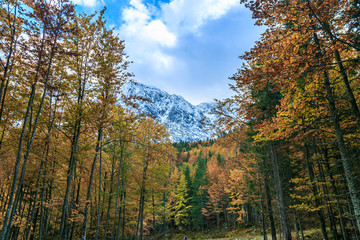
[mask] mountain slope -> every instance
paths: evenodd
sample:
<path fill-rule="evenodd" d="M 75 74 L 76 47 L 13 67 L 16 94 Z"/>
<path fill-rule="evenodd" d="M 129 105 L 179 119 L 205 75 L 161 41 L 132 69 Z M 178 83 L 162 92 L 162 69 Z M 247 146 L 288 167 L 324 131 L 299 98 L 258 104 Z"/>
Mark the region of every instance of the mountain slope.
<path fill-rule="evenodd" d="M 215 109 L 216 102 L 204 103 L 194 106 L 179 95 L 171 95 L 164 91 L 157 88 L 140 83 L 135 84 L 133 83 L 126 83 L 122 89 L 125 96 L 134 95 L 149 99 L 152 102 L 142 101 L 138 101 L 139 107 L 139 111 L 143 113 L 148 113 L 154 116 L 160 122 L 166 125 L 168 128 L 173 142 L 186 141 L 192 141 L 203 140 L 211 137 L 215 130 L 209 130 L 205 123 L 210 123 L 216 119 L 210 113 Z M 209 117 L 206 119 L 203 117 Z"/>

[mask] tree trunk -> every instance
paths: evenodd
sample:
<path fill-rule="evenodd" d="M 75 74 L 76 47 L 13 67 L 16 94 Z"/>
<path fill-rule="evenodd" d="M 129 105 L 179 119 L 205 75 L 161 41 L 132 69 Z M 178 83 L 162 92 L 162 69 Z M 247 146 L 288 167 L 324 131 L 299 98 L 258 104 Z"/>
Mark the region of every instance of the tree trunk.
<path fill-rule="evenodd" d="M 154 194 L 152 191 L 152 198 L 153 214 L 153 223 L 154 239 L 158 238 L 157 237 L 156 226 L 156 222 L 155 207 L 155 201 Z"/>
<path fill-rule="evenodd" d="M 102 165 L 102 148 L 101 137 L 100 139 L 100 147 L 99 168 L 99 179 L 98 196 L 98 206 L 97 219 L 96 232 L 95 236 L 95 240 L 98 240 L 99 234 L 100 221 L 101 221 L 100 217 L 101 207 L 101 187 L 102 183 L 101 179 Z M 102 133 L 102 130 L 101 131 Z"/>
<path fill-rule="evenodd" d="M 351 160 L 346 147 L 344 139 L 343 132 L 340 125 L 340 122 L 336 107 L 334 98 L 332 93 L 332 89 L 330 83 L 327 73 L 324 70 L 324 83 L 327 93 L 327 97 L 329 104 L 335 130 L 336 139 L 337 139 L 338 148 L 339 148 L 347 184 L 350 194 L 351 199 L 353 204 L 355 217 L 358 231 L 360 230 L 360 194 L 356 185 L 356 181 L 354 176 L 352 172 Z"/>
<path fill-rule="evenodd" d="M 291 234 L 287 212 L 285 201 L 282 188 L 282 184 L 280 176 L 280 171 L 278 161 L 273 144 L 271 141 L 270 149 L 273 165 L 273 170 L 274 174 L 275 184 L 278 195 L 278 200 L 280 217 L 282 228 L 282 232 L 284 240 L 291 240 Z"/>
<path fill-rule="evenodd" d="M 109 193 L 108 206 L 106 216 L 104 239 L 105 240 L 107 239 L 108 232 L 108 228 L 110 217 L 110 212 L 113 195 L 113 184 L 115 172 L 115 144 L 114 147 L 112 160 L 110 182 L 110 188 Z"/>
<path fill-rule="evenodd" d="M 75 168 L 76 155 L 78 150 L 78 145 L 80 134 L 81 124 L 81 120 L 77 120 L 77 122 L 75 126 L 75 130 L 72 141 L 71 152 L 68 169 L 67 176 L 67 180 L 63 206 L 59 233 L 59 240 L 64 240 L 65 238 L 65 230 L 67 223 L 69 207 L 69 197 L 70 189 L 72 182 L 73 176 L 76 169 Z"/>
<path fill-rule="evenodd" d="M 16 207 L 18 203 L 19 196 L 25 174 L 28 159 L 30 155 L 32 144 L 34 139 L 38 124 L 40 115 L 42 111 L 42 109 L 47 91 L 50 76 L 50 72 L 52 65 L 53 59 L 55 52 L 55 45 L 57 40 L 57 36 L 55 36 L 54 41 L 51 46 L 51 52 L 47 69 L 43 91 L 39 106 L 35 120 L 33 128 L 31 132 L 31 136 L 28 143 L 27 150 L 25 154 L 21 172 L 18 182 L 18 187 L 13 205 L 14 205 L 9 219 L 9 223 L 7 224 L 11 225 L 15 212 Z M 32 88 L 33 95 L 34 93 L 35 95 L 35 84 L 33 84 L 34 88 Z M 38 75 L 36 76 L 35 77 L 35 82 L 37 82 Z M 33 96 L 29 98 L 32 99 L 31 103 L 33 101 L 34 97 L 34 94 Z M 32 107 L 32 103 L 30 105 L 30 100 L 29 100 L 29 104 L 30 108 Z M 22 159 L 20 155 L 19 160 Z M 18 149 L 21 151 L 21 148 Z"/>
<path fill-rule="evenodd" d="M 2 115 L 4 107 L 4 99 L 5 101 L 7 87 L 9 83 L 9 75 L 12 69 L 14 61 L 14 59 L 13 55 L 15 54 L 16 50 L 17 41 L 16 34 L 16 29 L 17 29 L 15 25 L 17 19 L 18 7 L 18 3 L 15 3 L 13 17 L 11 29 L 11 41 L 9 49 L 9 52 L 6 58 L 6 62 L 3 66 L 4 70 L 3 75 L 1 79 L 0 94 L 1 105 L 0 110 L 0 123 L 2 119 Z M 12 14 L 8 12 L 8 20 L 10 20 Z"/>
<path fill-rule="evenodd" d="M 142 240 L 143 236 L 143 224 L 144 212 L 145 194 L 145 185 L 147 169 L 148 166 L 147 163 L 143 163 L 145 164 L 143 168 L 142 180 L 140 197 L 139 206 L 138 223 L 136 236 L 136 240 Z"/>
<path fill-rule="evenodd" d="M 305 238 L 303 230 L 304 230 L 303 227 L 302 220 L 301 222 L 301 217 L 298 217 L 299 226 L 301 235 L 301 239 L 304 240 Z"/>
<path fill-rule="evenodd" d="M 276 240 L 277 239 L 276 234 L 276 230 L 275 223 L 273 215 L 272 200 L 271 194 L 270 192 L 268 176 L 266 171 L 265 171 L 264 176 L 264 180 L 265 190 L 267 201 L 268 212 L 270 224 L 271 230 L 272 240 Z M 263 159 L 263 163 L 265 163 L 265 159 Z M 265 164 L 263 164 L 265 170 Z"/>
<path fill-rule="evenodd" d="M 327 211 L 330 225 L 330 230 L 334 239 L 335 240 L 339 240 L 339 236 L 337 230 L 335 218 L 334 219 L 333 213 L 332 206 L 330 202 L 328 190 L 326 185 L 324 184 L 321 185 L 324 193 L 324 198 Z M 319 176 L 322 182 L 326 182 L 325 176 L 323 170 L 323 168 L 320 163 L 318 157 L 317 160 L 317 164 L 319 171 Z M 317 149 L 316 145 L 315 144 L 315 149 Z"/>
<path fill-rule="evenodd" d="M 89 212 L 89 205 L 91 196 L 93 177 L 94 179 L 96 163 L 98 154 L 100 150 L 101 141 L 102 139 L 102 134 L 103 130 L 101 127 L 98 131 L 98 136 L 96 146 L 96 150 L 92 165 L 91 171 L 88 188 L 87 191 L 86 203 L 84 213 L 83 232 L 82 239 L 85 240 L 86 240 L 87 229 L 87 225 Z M 99 205 L 100 203 L 100 198 L 99 200 Z"/>
<path fill-rule="evenodd" d="M 324 68 L 323 72 L 324 82 L 324 86 L 326 90 L 326 95 L 328 102 L 331 114 L 338 146 L 340 153 L 345 175 L 346 176 L 347 184 L 350 194 L 351 199 L 353 204 L 355 217 L 357 224 L 357 228 L 360 232 L 360 194 L 356 185 L 356 181 L 354 176 L 352 172 L 351 159 L 345 144 L 343 131 L 340 125 L 340 121 L 336 107 L 335 100 L 333 95 L 333 91 L 331 85 L 327 71 Z M 319 54 L 322 54 L 321 47 L 320 43 L 316 34 L 314 34 L 314 38 L 315 42 L 318 46 L 319 50 Z"/>
<path fill-rule="evenodd" d="M 121 175 L 122 174 L 123 160 L 124 154 L 123 156 L 124 147 L 121 141 L 120 142 L 120 160 L 118 169 L 117 186 L 116 191 L 115 210 L 115 215 L 114 219 L 112 235 L 111 239 L 114 240 L 116 235 L 116 239 L 118 240 L 120 239 L 120 235 L 121 219 L 122 219 L 121 214 L 122 207 L 123 187 L 123 182 L 121 179 L 121 185 L 120 183 Z M 119 213 L 119 221 L 118 225 L 116 224 L 118 211 Z M 120 195 L 120 213 L 119 210 L 118 204 L 119 202 L 119 193 Z M 116 154 L 116 146 L 114 146 L 114 154 Z M 121 186 L 122 186 L 121 190 L 121 194 L 120 192 L 120 184 Z"/>
<path fill-rule="evenodd" d="M 300 238 L 299 231 L 297 223 L 296 214 L 294 214 L 293 217 L 294 227 L 296 234 L 296 240 L 299 240 Z"/>
<path fill-rule="evenodd" d="M 345 222 L 343 209 L 340 203 L 339 198 L 339 194 L 337 188 L 335 184 L 335 180 L 332 174 L 332 172 L 330 168 L 330 166 L 327 149 L 326 146 L 323 151 L 324 152 L 324 156 L 326 169 L 330 178 L 332 189 L 335 195 L 336 203 L 339 212 L 340 226 L 341 230 L 343 239 L 345 240 L 349 239 L 346 228 L 346 222 Z"/>
<path fill-rule="evenodd" d="M 123 198 L 123 203 L 124 201 L 123 205 L 122 210 L 123 208 L 122 213 L 122 220 L 123 218 L 122 225 L 122 232 L 121 239 L 124 240 L 125 240 L 125 223 L 126 207 L 126 188 L 124 189 Z"/>
<path fill-rule="evenodd" d="M 165 186 L 163 197 L 163 239 L 166 240 L 166 193 L 165 191 L 166 187 L 166 183 Z"/>
<path fill-rule="evenodd" d="M 0 240 L 4 240 L 6 234 L 11 224 L 9 224 L 9 218 L 13 208 L 14 197 L 17 184 L 17 180 L 20 164 L 22 151 L 22 147 L 25 133 L 28 119 L 30 114 L 30 110 L 32 106 L 33 101 L 35 94 L 35 87 L 34 83 L 31 87 L 31 91 L 29 96 L 29 100 L 28 104 L 23 123 L 21 134 L 19 141 L 19 145 L 15 164 L 15 168 L 13 178 L 10 195 L 9 194 L 9 199 L 8 208 L 7 208 L 3 222 L 3 228 L 0 235 Z"/>
<path fill-rule="evenodd" d="M 310 158 L 309 153 L 308 145 L 309 144 L 305 143 L 305 157 L 309 175 L 311 183 L 311 186 L 314 198 L 315 198 L 315 208 L 320 208 L 318 207 L 322 205 L 321 204 L 317 196 L 318 196 L 317 186 L 316 186 L 314 173 L 313 170 L 312 164 L 309 159 Z M 322 210 L 321 209 L 317 211 L 317 213 L 320 223 L 323 239 L 327 240 L 329 239 L 327 234 L 325 220 L 324 215 Z"/>
<path fill-rule="evenodd" d="M 262 183 L 260 183 L 259 186 L 259 191 L 261 207 L 261 219 L 262 227 L 263 239 L 266 240 L 267 240 L 266 222 L 265 219 L 265 210 L 263 198 L 262 189 L 261 187 Z"/>
<path fill-rule="evenodd" d="M 335 58 L 340 71 L 341 77 L 342 75 L 342 80 L 345 86 L 347 94 L 347 97 L 351 105 L 351 108 L 355 117 L 359 129 L 360 131 L 360 112 L 355 98 L 349 82 L 348 76 L 346 72 L 345 68 L 342 62 L 340 54 L 336 49 L 334 53 L 335 54 Z"/>

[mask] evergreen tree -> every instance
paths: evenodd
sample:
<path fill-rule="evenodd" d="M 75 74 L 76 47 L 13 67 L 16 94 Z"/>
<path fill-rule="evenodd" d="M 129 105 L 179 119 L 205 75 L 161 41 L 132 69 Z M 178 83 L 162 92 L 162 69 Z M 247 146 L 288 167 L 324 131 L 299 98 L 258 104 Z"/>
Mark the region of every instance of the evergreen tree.
<path fill-rule="evenodd" d="M 179 228 L 180 230 L 189 225 L 189 218 L 191 206 L 187 205 L 190 200 L 190 199 L 188 195 L 188 190 L 187 183 L 188 185 L 186 178 L 184 174 L 180 173 L 180 177 L 179 182 L 176 189 L 176 202 L 174 207 L 175 213 L 174 218 L 175 224 L 180 227 Z"/>
<path fill-rule="evenodd" d="M 202 209 L 206 207 L 205 203 L 207 198 L 207 194 L 205 188 L 204 188 L 207 184 L 206 172 L 207 168 L 206 169 L 207 163 L 207 159 L 202 157 L 201 151 L 200 154 L 197 160 L 197 169 L 196 167 L 194 178 L 192 182 L 192 191 L 193 195 L 191 199 L 191 207 L 192 205 L 191 213 L 191 217 L 193 225 L 193 226 L 196 230 L 200 230 L 200 228 L 203 232 L 204 226 L 204 217 L 202 213 Z"/>

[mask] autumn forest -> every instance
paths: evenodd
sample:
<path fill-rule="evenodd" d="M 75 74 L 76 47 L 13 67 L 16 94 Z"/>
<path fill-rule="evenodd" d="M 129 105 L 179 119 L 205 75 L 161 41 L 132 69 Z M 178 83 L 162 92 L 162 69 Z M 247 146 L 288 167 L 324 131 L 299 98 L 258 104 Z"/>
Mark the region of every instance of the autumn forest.
<path fill-rule="evenodd" d="M 241 56 L 243 64 L 231 78 L 233 97 L 217 100 L 216 125 L 207 127 L 218 130 L 213 139 L 195 142 L 171 142 L 166 127 L 151 116 L 131 112 L 139 101 L 148 101 L 135 96 L 125 96 L 121 90 L 123 84 L 137 79 L 128 69 L 130 62 L 126 53 L 126 44 L 107 23 L 103 11 L 89 15 L 77 13 L 73 4 L 67 0 L 0 0 L 0 61 L 0 240 L 19 239 L 105 239 L 181 239 L 186 236 L 190 239 L 208 239 L 252 236 L 258 239 L 290 239 L 360 240 L 360 232 L 360 1 L 354 0 L 240 0 L 252 13 L 257 25 L 264 27 L 264 32 L 254 46 Z"/>

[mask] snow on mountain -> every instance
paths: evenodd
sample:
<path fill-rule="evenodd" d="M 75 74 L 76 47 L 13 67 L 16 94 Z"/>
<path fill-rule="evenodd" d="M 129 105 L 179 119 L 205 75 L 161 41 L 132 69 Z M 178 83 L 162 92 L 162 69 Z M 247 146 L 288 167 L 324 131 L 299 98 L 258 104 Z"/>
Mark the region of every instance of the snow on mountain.
<path fill-rule="evenodd" d="M 135 84 L 130 82 L 124 85 L 122 89 L 125 96 L 134 95 L 149 99 L 151 101 L 136 101 L 139 105 L 139 111 L 143 113 L 148 113 L 152 115 L 160 122 L 166 125 L 170 133 L 170 137 L 173 142 L 186 141 L 194 141 L 207 139 L 212 137 L 214 130 L 210 130 L 206 123 L 210 123 L 216 120 L 216 116 L 209 114 L 215 109 L 216 103 L 214 102 L 204 103 L 194 106 L 179 95 L 172 95 L 164 91 L 157 88 L 140 83 Z"/>

